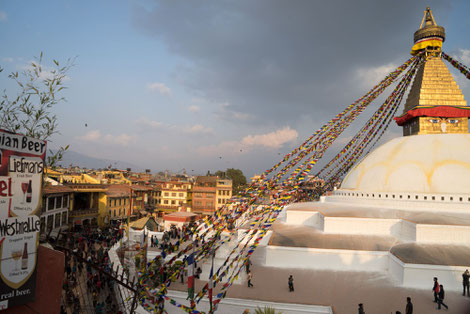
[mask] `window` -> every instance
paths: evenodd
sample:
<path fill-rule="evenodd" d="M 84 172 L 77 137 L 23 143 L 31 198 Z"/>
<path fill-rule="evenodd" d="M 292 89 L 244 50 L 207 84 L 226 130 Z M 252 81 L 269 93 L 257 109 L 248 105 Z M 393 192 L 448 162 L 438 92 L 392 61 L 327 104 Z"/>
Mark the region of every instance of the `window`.
<path fill-rule="evenodd" d="M 184 197 L 184 194 L 183 193 L 179 193 L 178 196 L 180 197 Z"/>
<path fill-rule="evenodd" d="M 164 204 L 168 204 L 168 200 L 164 200 Z"/>
<path fill-rule="evenodd" d="M 48 210 L 53 210 L 54 208 L 55 202 L 55 198 L 53 197 L 49 197 L 48 202 Z"/>
<path fill-rule="evenodd" d="M 220 204 L 222 203 L 222 200 L 220 198 L 217 200 L 219 205 Z"/>
<path fill-rule="evenodd" d="M 62 212 L 62 225 L 63 225 L 67 224 L 67 212 Z"/>
<path fill-rule="evenodd" d="M 121 216 L 121 208 L 119 208 L 119 216 Z"/>
<path fill-rule="evenodd" d="M 168 192 L 164 192 L 164 196 L 167 197 L 169 196 L 169 193 Z"/>
<path fill-rule="evenodd" d="M 53 228 L 53 220 L 54 216 L 52 215 L 48 215 L 47 218 L 47 227 L 46 232 L 47 232 L 51 229 Z"/>
<path fill-rule="evenodd" d="M 58 196 L 56 199 L 56 208 L 60 208 L 62 205 L 62 196 Z"/>
<path fill-rule="evenodd" d="M 55 217 L 54 228 L 56 228 L 60 227 L 61 223 L 61 215 L 62 214 L 58 213 L 54 215 L 56 216 Z"/>
<path fill-rule="evenodd" d="M 175 205 L 175 200 L 171 200 L 171 205 Z"/>
<path fill-rule="evenodd" d="M 176 197 L 176 193 L 174 192 L 172 193 L 171 194 L 172 197 Z"/>
<path fill-rule="evenodd" d="M 119 205 L 122 205 L 122 199 L 120 197 L 119 201 Z"/>
<path fill-rule="evenodd" d="M 116 217 L 116 209 L 114 209 L 114 217 Z"/>
<path fill-rule="evenodd" d="M 67 195 L 66 194 L 63 198 L 63 202 L 62 207 L 64 208 L 68 208 L 68 202 L 69 196 Z"/>

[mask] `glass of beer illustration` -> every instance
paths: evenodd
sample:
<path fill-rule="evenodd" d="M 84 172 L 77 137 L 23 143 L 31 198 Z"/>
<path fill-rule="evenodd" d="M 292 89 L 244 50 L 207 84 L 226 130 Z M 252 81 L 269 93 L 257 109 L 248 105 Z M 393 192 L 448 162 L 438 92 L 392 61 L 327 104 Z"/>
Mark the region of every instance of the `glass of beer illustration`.
<path fill-rule="evenodd" d="M 15 262 L 15 267 L 14 271 L 19 271 L 18 266 L 18 262 L 20 258 L 21 258 L 23 254 L 23 250 L 19 249 L 15 249 L 11 251 L 11 256 Z"/>
<path fill-rule="evenodd" d="M 29 185 L 28 182 L 22 182 L 21 185 L 21 189 L 23 193 L 23 195 L 24 195 L 22 204 L 25 204 L 26 200 L 26 195 L 28 188 Z"/>

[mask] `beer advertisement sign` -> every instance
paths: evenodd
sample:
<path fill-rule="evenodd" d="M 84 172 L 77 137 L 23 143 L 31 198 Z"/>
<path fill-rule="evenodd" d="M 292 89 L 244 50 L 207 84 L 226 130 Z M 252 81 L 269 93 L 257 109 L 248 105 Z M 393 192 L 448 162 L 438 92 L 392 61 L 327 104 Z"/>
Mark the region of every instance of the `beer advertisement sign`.
<path fill-rule="evenodd" d="M 39 243 L 40 221 L 38 214 L 41 203 L 41 197 L 42 177 L 45 165 L 44 160 L 46 152 L 46 142 L 22 135 L 0 130 L 0 275 L 0 310 L 29 302 L 34 300 L 36 281 L 37 247 Z"/>

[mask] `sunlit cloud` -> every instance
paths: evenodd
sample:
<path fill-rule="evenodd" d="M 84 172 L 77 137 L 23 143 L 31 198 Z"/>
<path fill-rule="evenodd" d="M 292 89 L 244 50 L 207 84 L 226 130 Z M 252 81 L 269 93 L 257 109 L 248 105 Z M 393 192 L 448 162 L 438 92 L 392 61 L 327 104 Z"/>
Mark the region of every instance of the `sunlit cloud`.
<path fill-rule="evenodd" d="M 0 22 L 6 22 L 8 18 L 6 12 L 2 11 L 0 11 Z"/>
<path fill-rule="evenodd" d="M 361 87 L 365 88 L 369 88 L 374 86 L 382 80 L 392 71 L 398 67 L 394 64 L 389 64 L 376 67 L 363 67 L 356 70 L 355 76 L 355 80 Z"/>
<path fill-rule="evenodd" d="M 147 84 L 147 88 L 148 90 L 157 92 L 163 95 L 170 95 L 171 93 L 171 89 L 164 84 L 162 83 L 156 82 L 152 82 L 154 83 L 149 83 Z"/>
<path fill-rule="evenodd" d="M 156 121 L 150 120 L 144 117 L 143 117 L 136 121 L 136 124 L 146 130 L 155 130 L 160 129 L 163 127 L 163 123 Z"/>
<path fill-rule="evenodd" d="M 211 134 L 213 133 L 213 129 L 208 127 L 202 126 L 204 125 L 196 124 L 198 125 L 188 126 L 183 129 L 184 133 L 191 134 Z"/>
<path fill-rule="evenodd" d="M 286 143 L 295 141 L 298 136 L 298 132 L 288 126 L 281 129 L 265 134 L 253 135 L 249 135 L 243 138 L 241 142 L 243 145 L 252 146 L 262 146 L 270 148 L 278 148 L 282 147 Z"/>
<path fill-rule="evenodd" d="M 238 154 L 247 152 L 256 148 L 278 149 L 290 142 L 294 142 L 298 137 L 298 132 L 288 126 L 272 132 L 261 134 L 249 135 L 238 141 L 224 141 L 215 145 L 209 145 L 197 148 L 197 152 L 203 156 L 217 156 L 237 153 Z"/>
<path fill-rule="evenodd" d="M 196 113 L 200 111 L 200 107 L 196 105 L 191 105 L 187 108 L 188 110 L 189 111 L 195 113 Z"/>
<path fill-rule="evenodd" d="M 251 114 L 239 111 L 233 110 L 231 105 L 228 103 L 221 103 L 219 107 L 218 111 L 215 113 L 218 118 L 231 121 L 235 120 L 238 121 L 246 121 L 254 119 L 254 116 Z"/>
<path fill-rule="evenodd" d="M 94 130 L 87 132 L 85 135 L 77 137 L 78 140 L 86 142 L 92 142 L 96 143 L 100 142 L 113 144 L 121 146 L 126 146 L 129 144 L 133 137 L 129 135 L 124 133 L 119 135 L 115 135 L 107 134 L 102 136 L 100 130 Z"/>
<path fill-rule="evenodd" d="M 470 63 L 470 49 L 458 49 L 458 51 L 456 55 L 456 58 L 463 63 L 468 66 Z"/>

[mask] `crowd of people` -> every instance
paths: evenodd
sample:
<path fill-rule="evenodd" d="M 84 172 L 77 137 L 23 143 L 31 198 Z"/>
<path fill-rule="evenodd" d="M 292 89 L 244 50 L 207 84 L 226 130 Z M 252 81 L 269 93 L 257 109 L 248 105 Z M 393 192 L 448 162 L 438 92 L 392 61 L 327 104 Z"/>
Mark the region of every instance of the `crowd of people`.
<path fill-rule="evenodd" d="M 112 271 L 108 251 L 122 236 L 122 230 L 115 228 L 109 228 L 105 230 L 95 229 L 89 229 L 66 233 L 63 245 L 68 249 L 66 256 L 65 265 L 65 276 L 63 286 L 63 292 L 64 296 L 61 308 L 61 314 L 70 313 L 75 314 L 87 312 L 100 313 L 119 313 L 114 294 L 114 287 L 116 283 L 111 277 L 104 274 L 103 271 L 109 273 Z"/>

